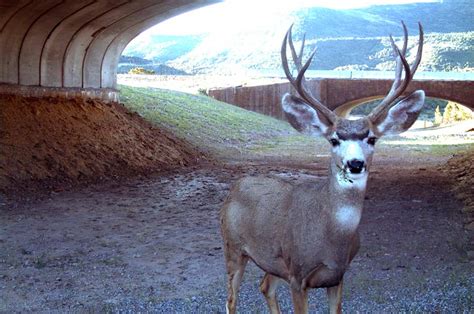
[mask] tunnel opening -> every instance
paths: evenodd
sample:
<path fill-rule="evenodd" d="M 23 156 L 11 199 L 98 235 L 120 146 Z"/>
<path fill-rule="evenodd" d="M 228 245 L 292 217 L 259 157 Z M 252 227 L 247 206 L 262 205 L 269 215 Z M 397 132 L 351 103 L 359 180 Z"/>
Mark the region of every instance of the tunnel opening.
<path fill-rule="evenodd" d="M 411 129 L 438 128 L 443 128 L 457 125 L 466 132 L 474 131 L 474 112 L 468 107 L 450 100 L 431 97 L 427 97 L 423 108 L 417 120 Z M 354 101 L 338 107 L 335 111 L 340 115 L 345 117 L 354 118 L 368 115 L 380 102 L 383 97 L 377 96 L 355 101 Z"/>

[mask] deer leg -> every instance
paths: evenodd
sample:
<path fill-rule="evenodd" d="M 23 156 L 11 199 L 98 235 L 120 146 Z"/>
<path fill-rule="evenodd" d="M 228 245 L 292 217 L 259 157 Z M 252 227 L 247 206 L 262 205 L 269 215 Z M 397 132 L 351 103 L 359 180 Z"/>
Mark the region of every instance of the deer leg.
<path fill-rule="evenodd" d="M 329 310 L 330 314 L 340 314 L 342 311 L 342 293 L 343 281 L 341 280 L 339 284 L 336 286 L 331 287 L 327 288 L 327 292 L 329 304 Z"/>
<path fill-rule="evenodd" d="M 297 314 L 304 314 L 308 313 L 308 293 L 307 289 L 302 289 L 300 285 L 296 285 L 291 282 L 290 281 L 292 301 L 294 308 L 294 313 Z"/>
<path fill-rule="evenodd" d="M 238 296 L 238 291 L 242 280 L 246 265 L 248 261 L 248 257 L 240 255 L 238 256 L 228 256 L 226 263 L 228 278 L 227 289 L 228 287 L 228 294 L 226 308 L 227 313 L 231 313 L 232 314 L 236 312 L 236 308 Z"/>
<path fill-rule="evenodd" d="M 260 285 L 260 289 L 265 298 L 268 305 L 269 309 L 272 314 L 279 314 L 280 310 L 278 302 L 276 296 L 276 290 L 278 286 L 281 279 L 268 273 L 266 273 Z"/>

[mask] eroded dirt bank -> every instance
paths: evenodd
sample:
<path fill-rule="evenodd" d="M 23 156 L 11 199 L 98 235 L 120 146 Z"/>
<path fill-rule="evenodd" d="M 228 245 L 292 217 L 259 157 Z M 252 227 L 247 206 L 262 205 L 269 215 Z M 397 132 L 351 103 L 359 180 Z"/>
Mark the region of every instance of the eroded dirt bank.
<path fill-rule="evenodd" d="M 0 103 L 0 191 L 32 189 L 40 187 L 52 190 L 61 190 L 66 186 L 89 181 L 99 181 L 103 179 L 171 169 L 195 164 L 204 156 L 189 144 L 162 130 L 155 127 L 117 103 L 108 104 L 94 100 L 51 98 L 29 98 L 1 95 Z"/>
<path fill-rule="evenodd" d="M 464 202 L 464 206 L 462 210 L 465 217 L 465 228 L 474 233 L 474 149 L 457 155 L 450 159 L 447 165 L 446 170 L 453 180 L 453 190 L 457 198 Z M 474 261 L 474 242 L 473 240 L 472 249 L 471 257 Z"/>
<path fill-rule="evenodd" d="M 50 198 L 32 203 L 11 203 L 0 208 L 1 233 L 0 238 L 0 311 L 62 311 L 190 313 L 225 312 L 225 274 L 218 220 L 218 212 L 232 182 L 241 175 L 261 173 L 288 177 L 322 179 L 326 174 L 326 161 L 323 157 L 320 162 L 307 165 L 253 165 L 195 168 L 177 173 L 125 183 L 98 185 L 79 190 L 52 194 Z M 401 150 L 400 155 L 380 156 L 374 162 L 361 226 L 362 246 L 345 278 L 344 309 L 350 312 L 471 312 L 473 308 L 474 282 L 471 263 L 467 260 L 466 249 L 470 241 L 462 225 L 461 205 L 450 191 L 450 177 L 438 168 L 446 163 L 447 157 L 410 158 Z M 249 265 L 241 291 L 240 310 L 244 312 L 266 312 L 266 305 L 258 290 L 258 284 L 263 274 L 255 267 Z M 321 290 L 311 292 L 310 312 L 327 312 L 325 292 Z M 279 291 L 282 310 L 288 312 L 291 306 L 287 288 L 282 287 Z"/>

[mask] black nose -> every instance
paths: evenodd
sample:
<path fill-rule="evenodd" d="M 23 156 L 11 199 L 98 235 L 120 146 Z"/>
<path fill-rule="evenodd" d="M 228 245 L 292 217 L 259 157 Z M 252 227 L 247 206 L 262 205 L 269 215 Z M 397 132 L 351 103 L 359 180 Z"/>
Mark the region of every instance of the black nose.
<path fill-rule="evenodd" d="M 358 174 L 356 173 L 361 173 L 364 167 L 364 161 L 354 159 L 347 161 L 347 165 L 351 173 Z"/>

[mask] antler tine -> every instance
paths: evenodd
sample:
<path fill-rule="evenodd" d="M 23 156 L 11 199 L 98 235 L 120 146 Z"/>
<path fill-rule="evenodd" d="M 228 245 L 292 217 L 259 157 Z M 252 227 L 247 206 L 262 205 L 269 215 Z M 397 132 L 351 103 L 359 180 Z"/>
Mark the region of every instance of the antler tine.
<path fill-rule="evenodd" d="M 419 30 L 419 38 L 417 54 L 414 62 L 411 68 L 411 73 L 412 77 L 413 77 L 421 61 L 422 54 L 423 48 L 424 35 L 424 31 L 422 26 L 420 22 L 418 22 Z"/>
<path fill-rule="evenodd" d="M 305 44 L 305 40 L 306 34 L 303 34 L 302 43 L 300 49 L 299 56 L 298 60 L 299 58 L 299 64 L 301 67 L 301 63 L 303 55 L 304 48 Z"/>
<path fill-rule="evenodd" d="M 334 123 L 337 117 L 334 113 L 325 106 L 318 100 L 311 95 L 306 89 L 304 85 L 305 80 L 304 75 L 305 72 L 309 66 L 314 55 L 315 50 L 303 67 L 301 64 L 303 53 L 304 43 L 304 39 L 299 55 L 297 55 L 292 40 L 291 35 L 292 25 L 291 25 L 285 36 L 283 41 L 281 50 L 282 64 L 284 71 L 287 77 L 291 84 L 305 101 L 312 105 L 321 113 L 331 122 Z M 286 50 L 288 41 L 293 59 L 298 71 L 297 80 L 293 77 L 289 68 Z"/>
<path fill-rule="evenodd" d="M 294 87 L 295 83 L 295 82 L 293 77 L 289 68 L 287 56 L 286 52 L 287 48 L 287 42 L 290 31 L 289 29 L 285 36 L 282 44 L 281 51 L 282 66 L 286 76 L 290 82 Z"/>
<path fill-rule="evenodd" d="M 390 35 L 390 40 L 393 51 L 394 56 L 396 59 L 396 68 L 395 70 L 396 74 L 396 78 L 393 84 L 389 93 L 396 89 L 399 86 L 402 75 L 402 70 L 403 64 L 402 60 L 398 56 L 395 43 L 393 39 L 392 35 Z M 405 58 L 406 54 L 408 39 L 408 31 L 406 26 L 404 22 L 402 20 L 401 22 L 403 27 L 404 35 L 404 39 L 401 53 Z M 397 82 L 397 84 L 394 83 Z"/>
<path fill-rule="evenodd" d="M 318 100 L 311 95 L 306 89 L 304 85 L 305 80 L 304 75 L 306 71 L 310 65 L 315 54 L 317 50 L 314 50 L 306 62 L 301 69 L 300 69 L 296 79 L 296 84 L 295 88 L 302 97 L 305 100 L 311 104 L 319 110 L 323 114 L 327 117 L 330 122 L 335 122 L 336 118 L 335 113 L 330 110 L 325 106 Z"/>
<path fill-rule="evenodd" d="M 300 71 L 302 67 L 302 60 L 305 42 L 305 33 L 303 36 L 302 43 L 301 45 L 299 54 L 297 54 L 294 45 L 292 38 L 292 29 L 293 25 L 291 25 L 288 32 L 289 32 L 288 36 L 289 40 L 290 41 L 288 41 L 292 56 L 294 62 L 298 71 Z"/>
<path fill-rule="evenodd" d="M 403 28 L 404 34 L 404 41 L 402 49 L 402 55 L 405 56 L 406 56 L 406 53 L 408 41 L 408 30 L 405 23 L 402 20 L 401 23 Z"/>
<path fill-rule="evenodd" d="M 408 36 L 408 32 L 406 26 L 402 20 L 402 24 L 404 31 L 404 43 L 401 51 L 395 43 L 392 36 L 390 34 L 390 41 L 397 59 L 395 78 L 390 90 L 387 95 L 375 109 L 370 113 L 369 118 L 373 121 L 377 119 L 386 109 L 390 107 L 391 103 L 403 93 L 412 79 L 421 60 L 423 40 L 423 30 L 421 24 L 419 23 L 420 34 L 419 37 L 419 45 L 415 61 L 411 67 L 409 65 L 405 57 L 407 48 Z M 404 79 L 402 81 L 402 75 L 403 69 L 405 73 Z"/>

